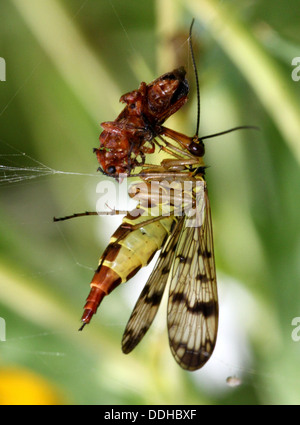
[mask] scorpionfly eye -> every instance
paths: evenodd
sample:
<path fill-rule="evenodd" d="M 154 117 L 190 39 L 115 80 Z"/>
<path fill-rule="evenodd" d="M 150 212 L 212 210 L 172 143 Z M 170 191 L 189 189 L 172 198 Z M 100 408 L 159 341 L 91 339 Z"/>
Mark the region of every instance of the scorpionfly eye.
<path fill-rule="evenodd" d="M 200 157 L 204 156 L 205 150 L 203 142 L 200 139 L 199 142 L 197 142 L 193 141 L 188 147 L 188 150 L 194 155 L 198 157 Z"/>

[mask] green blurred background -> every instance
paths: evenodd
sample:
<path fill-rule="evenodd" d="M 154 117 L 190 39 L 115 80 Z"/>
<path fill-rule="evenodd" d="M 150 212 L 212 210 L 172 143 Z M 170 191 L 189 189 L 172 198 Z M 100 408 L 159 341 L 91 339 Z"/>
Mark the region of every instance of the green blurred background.
<path fill-rule="evenodd" d="M 0 342 L 0 403 L 147 404 L 298 404 L 300 400 L 300 343 L 292 339 L 292 319 L 300 315 L 299 163 L 300 159 L 300 83 L 292 79 L 292 59 L 300 55 L 299 0 L 284 1 L 148 0 L 102 0 L 7 0 L 0 3 L 0 56 L 6 60 L 6 82 L 0 82 L 0 194 L 1 198 L 0 227 L 0 316 L 6 321 L 6 341 Z M 202 370 L 192 373 L 183 372 L 172 359 L 167 340 L 164 308 L 141 344 L 128 357 L 122 354 L 120 346 L 121 337 L 132 308 L 150 271 L 149 267 L 105 299 L 92 323 L 81 334 L 77 331 L 90 280 L 99 258 L 120 218 L 87 217 L 54 224 L 51 217 L 95 209 L 97 198 L 96 187 L 100 179 L 92 149 L 98 146 L 99 122 L 113 120 L 122 108 L 118 101 L 121 95 L 138 87 L 140 81 L 149 81 L 179 65 L 187 66 L 191 90 L 189 103 L 166 124 L 170 127 L 193 136 L 196 122 L 196 105 L 194 81 L 187 41 L 188 30 L 193 16 L 196 20 L 193 35 L 201 88 L 201 136 L 244 124 L 260 126 L 260 131 L 242 131 L 206 141 L 207 176 L 212 209 L 220 301 L 220 331 L 214 356 Z M 233 388 L 226 381 L 228 377 L 239 377 L 241 384 Z"/>

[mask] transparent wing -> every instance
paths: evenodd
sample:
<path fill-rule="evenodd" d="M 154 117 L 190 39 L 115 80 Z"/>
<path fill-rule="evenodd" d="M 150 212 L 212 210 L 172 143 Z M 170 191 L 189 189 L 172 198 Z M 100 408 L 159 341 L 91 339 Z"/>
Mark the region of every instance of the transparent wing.
<path fill-rule="evenodd" d="M 175 359 L 182 368 L 189 370 L 195 370 L 203 366 L 212 354 L 216 341 L 218 322 L 218 301 L 213 246 L 212 226 L 209 200 L 205 188 L 203 200 L 204 204 L 203 217 L 203 224 L 199 227 L 184 227 L 178 242 L 173 266 L 168 305 L 168 327 L 170 348 Z"/>
<path fill-rule="evenodd" d="M 184 219 L 182 217 L 176 224 L 172 233 L 168 238 L 161 251 L 160 255 L 148 280 L 136 304 L 130 317 L 123 335 L 122 342 L 122 349 L 125 354 L 127 354 L 133 350 L 143 337 L 152 323 L 158 310 L 169 275 L 181 229 L 183 224 Z"/>

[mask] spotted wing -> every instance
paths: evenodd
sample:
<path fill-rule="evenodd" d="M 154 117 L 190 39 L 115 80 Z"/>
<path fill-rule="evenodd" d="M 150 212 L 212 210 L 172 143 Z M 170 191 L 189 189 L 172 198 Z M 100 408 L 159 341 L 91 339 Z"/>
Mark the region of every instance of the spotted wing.
<path fill-rule="evenodd" d="M 175 359 L 182 368 L 193 371 L 202 367 L 211 356 L 216 342 L 218 323 L 218 301 L 213 246 L 212 226 L 209 200 L 205 188 L 203 200 L 204 204 L 202 225 L 198 227 L 184 227 L 178 242 L 172 272 L 168 305 L 168 328 L 170 348 Z"/>
<path fill-rule="evenodd" d="M 125 329 L 122 340 L 122 350 L 126 355 L 133 350 L 143 337 L 152 323 L 158 310 L 170 272 L 178 240 L 182 227 L 184 219 L 180 218 L 181 219 L 177 222 L 173 231 L 165 243 L 160 253 L 160 255 L 148 280 L 135 306 Z"/>

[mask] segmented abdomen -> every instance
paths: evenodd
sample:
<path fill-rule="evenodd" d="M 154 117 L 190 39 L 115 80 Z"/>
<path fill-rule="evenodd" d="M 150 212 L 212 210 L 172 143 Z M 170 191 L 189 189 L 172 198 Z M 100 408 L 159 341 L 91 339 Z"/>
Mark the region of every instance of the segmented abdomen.
<path fill-rule="evenodd" d="M 141 208 L 137 208 L 124 217 L 122 223 L 112 236 L 109 244 L 99 261 L 99 265 L 91 282 L 91 290 L 84 308 L 84 312 L 81 320 L 84 325 L 90 322 L 104 296 L 108 294 L 121 283 L 127 281 L 137 273 L 141 267 L 146 266 L 161 247 L 168 236 L 171 232 L 173 224 L 177 219 L 173 216 L 165 217 L 155 221 L 155 217 L 150 217 L 141 213 L 145 211 Z"/>

